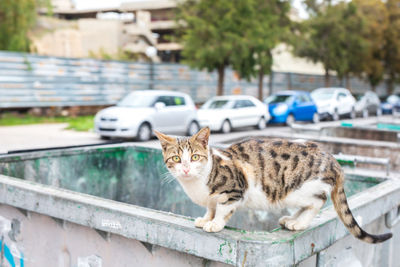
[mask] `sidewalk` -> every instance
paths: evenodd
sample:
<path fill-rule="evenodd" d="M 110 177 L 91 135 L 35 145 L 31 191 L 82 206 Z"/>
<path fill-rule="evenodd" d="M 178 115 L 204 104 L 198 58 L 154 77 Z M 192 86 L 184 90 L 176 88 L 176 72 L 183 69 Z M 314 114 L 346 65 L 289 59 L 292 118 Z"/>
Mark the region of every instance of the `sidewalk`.
<path fill-rule="evenodd" d="M 55 124 L 38 124 L 14 126 L 6 126 L 0 127 L 0 153 L 6 153 L 11 150 L 32 149 L 56 146 L 71 146 L 85 144 L 92 144 L 105 142 L 98 137 L 98 135 L 92 132 L 79 132 L 71 130 L 64 130 L 69 125 L 65 123 L 59 123 Z"/>

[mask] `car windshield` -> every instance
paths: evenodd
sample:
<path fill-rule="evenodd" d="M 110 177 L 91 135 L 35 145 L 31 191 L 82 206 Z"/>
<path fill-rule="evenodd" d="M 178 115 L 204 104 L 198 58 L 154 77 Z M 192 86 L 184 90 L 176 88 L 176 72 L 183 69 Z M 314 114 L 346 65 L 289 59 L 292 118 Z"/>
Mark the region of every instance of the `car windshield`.
<path fill-rule="evenodd" d="M 293 98 L 293 96 L 291 95 L 270 95 L 264 102 L 264 103 L 269 104 L 281 103 L 286 102 L 286 103 L 290 102 Z"/>
<path fill-rule="evenodd" d="M 391 104 L 396 104 L 400 99 L 400 97 L 396 95 L 391 95 L 387 98 L 387 102 Z"/>
<path fill-rule="evenodd" d="M 316 100 L 327 100 L 333 98 L 334 94 L 334 92 L 332 91 L 320 90 L 322 91 L 316 91 L 311 94 L 312 98 Z"/>
<path fill-rule="evenodd" d="M 228 108 L 228 105 L 229 101 L 227 100 L 214 100 L 210 102 L 206 102 L 201 108 L 202 109 L 223 109 Z"/>
<path fill-rule="evenodd" d="M 153 95 L 141 94 L 137 93 L 133 93 L 128 95 L 121 100 L 117 103 L 117 106 L 124 107 L 149 107 L 153 106 L 156 98 L 157 97 Z"/>
<path fill-rule="evenodd" d="M 361 100 L 364 96 L 365 95 L 354 95 L 357 101 Z"/>

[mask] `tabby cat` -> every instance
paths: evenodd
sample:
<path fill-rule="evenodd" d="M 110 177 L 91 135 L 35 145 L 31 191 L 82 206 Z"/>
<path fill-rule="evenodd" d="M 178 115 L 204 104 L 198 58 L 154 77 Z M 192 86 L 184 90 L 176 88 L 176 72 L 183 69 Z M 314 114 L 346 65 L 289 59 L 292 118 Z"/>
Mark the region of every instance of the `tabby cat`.
<path fill-rule="evenodd" d="M 358 225 L 349 208 L 343 187 L 344 181 L 344 175 L 338 163 L 333 156 L 320 150 L 319 146 L 313 142 L 298 142 L 281 139 L 270 139 L 262 138 L 246 140 L 235 144 L 226 149 L 215 149 L 208 146 L 210 131 L 207 126 L 191 137 L 171 137 L 155 131 L 156 135 L 161 143 L 165 163 L 169 171 L 179 182 L 190 199 L 197 204 L 206 207 L 207 211 L 204 217 L 200 217 L 195 220 L 195 226 L 199 227 L 208 232 L 217 232 L 222 230 L 234 212 L 241 207 L 256 209 L 265 209 L 291 207 L 300 209 L 293 215 L 280 218 L 279 223 L 287 229 L 296 231 L 306 229 L 324 204 L 330 193 L 335 208 L 340 218 L 351 234 L 363 241 L 370 243 L 380 243 L 392 237 L 391 233 L 380 235 L 372 235 L 366 232 Z"/>

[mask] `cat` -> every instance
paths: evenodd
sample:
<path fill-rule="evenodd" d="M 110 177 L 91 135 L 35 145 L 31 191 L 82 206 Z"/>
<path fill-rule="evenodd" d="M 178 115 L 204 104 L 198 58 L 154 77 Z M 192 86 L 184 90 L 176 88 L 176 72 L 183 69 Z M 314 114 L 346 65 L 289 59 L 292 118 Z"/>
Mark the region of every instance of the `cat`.
<path fill-rule="evenodd" d="M 344 190 L 344 175 L 340 166 L 333 156 L 320 150 L 319 146 L 313 142 L 298 142 L 281 139 L 271 139 L 263 138 L 251 139 L 236 143 L 225 149 L 210 148 L 208 144 L 210 129 L 207 126 L 191 137 L 173 137 L 154 131 L 161 144 L 164 161 L 169 171 L 178 181 L 183 188 L 185 192 L 194 203 L 207 208 L 206 215 L 195 220 L 195 226 L 199 227 L 208 232 L 216 232 L 221 231 L 235 211 L 239 208 L 265 209 L 290 207 L 299 209 L 293 216 L 285 216 L 279 219 L 279 224 L 290 230 L 296 231 L 305 230 L 325 203 L 329 194 L 339 217 L 351 234 L 363 241 L 370 243 L 380 243 L 392 237 L 391 233 L 379 235 L 372 235 L 364 231 L 355 220 L 349 208 Z"/>

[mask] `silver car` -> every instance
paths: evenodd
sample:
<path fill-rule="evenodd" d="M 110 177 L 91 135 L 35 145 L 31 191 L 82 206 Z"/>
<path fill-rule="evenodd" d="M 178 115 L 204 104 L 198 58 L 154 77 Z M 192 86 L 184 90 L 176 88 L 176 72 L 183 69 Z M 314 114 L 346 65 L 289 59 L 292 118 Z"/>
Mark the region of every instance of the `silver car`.
<path fill-rule="evenodd" d="M 199 130 L 199 126 L 196 108 L 190 96 L 186 94 L 172 91 L 152 90 L 145 90 L 141 91 L 136 91 L 129 94 L 125 97 L 115 106 L 104 109 L 98 112 L 95 117 L 95 131 L 100 135 L 103 140 L 112 137 L 131 138 L 135 138 L 141 141 L 149 140 L 152 136 L 152 130 L 155 129 L 164 133 L 192 135 Z"/>
<path fill-rule="evenodd" d="M 377 94 L 371 91 L 367 91 L 365 94 L 355 95 L 357 101 L 355 105 L 355 109 L 357 113 L 357 115 L 360 115 L 365 118 L 371 115 L 381 116 L 382 112 L 381 107 L 380 108 L 381 103 L 379 98 Z"/>

